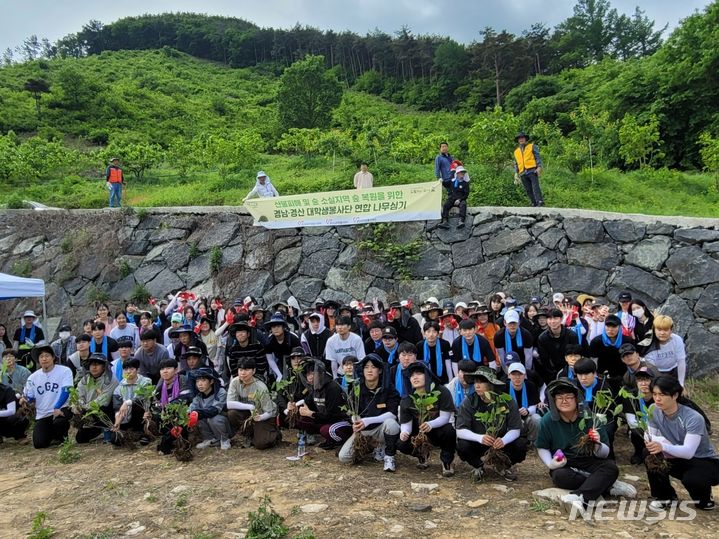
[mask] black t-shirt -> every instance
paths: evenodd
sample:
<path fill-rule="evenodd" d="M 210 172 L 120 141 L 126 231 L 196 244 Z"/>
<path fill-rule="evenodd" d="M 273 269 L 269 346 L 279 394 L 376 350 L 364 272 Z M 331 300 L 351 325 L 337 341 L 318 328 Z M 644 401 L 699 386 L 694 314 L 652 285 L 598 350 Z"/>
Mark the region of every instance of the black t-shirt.
<path fill-rule="evenodd" d="M 439 392 L 438 400 L 428 412 L 428 416 L 427 420 L 433 420 L 439 417 L 440 411 L 451 412 L 455 411 L 453 399 L 449 390 L 444 385 L 438 385 L 433 389 Z M 414 406 L 413 399 L 409 395 L 401 399 L 399 417 L 401 423 L 407 423 L 411 421 L 418 421 L 419 417 L 419 412 Z"/>
<path fill-rule="evenodd" d="M 117 342 L 113 337 L 106 337 L 107 341 L 107 359 L 110 360 L 111 359 L 111 355 L 119 350 L 119 346 Z M 98 344 L 95 341 L 93 337 L 90 343 L 90 353 L 103 353 L 103 346 L 102 342 Z"/>
<path fill-rule="evenodd" d="M 463 341 L 465 341 L 464 337 L 461 335 L 455 339 L 452 345 L 452 361 L 456 363 L 464 359 L 474 360 L 474 340 L 466 345 L 467 354 L 464 354 L 463 349 L 464 351 Z M 489 342 L 486 338 L 480 335 L 476 335 L 479 346 L 479 364 L 486 366 L 488 366 L 495 361 L 495 357 Z"/>
<path fill-rule="evenodd" d="M 455 424 L 456 430 L 467 429 L 477 434 L 486 434 L 486 425 L 474 416 L 476 412 L 486 412 L 489 408 L 490 404 L 483 401 L 476 392 L 465 398 L 458 412 Z M 522 428 L 522 421 L 518 409 L 517 403 L 513 400 L 507 403 L 508 407 L 507 416 L 502 426 L 496 436 L 504 436 L 508 431 Z"/>
<path fill-rule="evenodd" d="M 369 389 L 363 381 L 360 387 L 360 400 L 359 413 L 360 417 L 374 417 L 379 416 L 387 412 L 397 415 L 400 401 L 400 396 L 394 387 L 386 387 L 379 385 L 373 390 Z"/>
<path fill-rule="evenodd" d="M 539 392 L 536 385 L 529 380 L 525 379 L 524 385 L 526 389 L 527 401 L 527 406 L 532 406 L 537 405 L 540 401 Z M 515 401 L 520 409 L 522 406 L 522 390 L 515 390 Z M 510 391 L 511 381 L 507 381 L 504 393 L 511 395 Z"/>
<path fill-rule="evenodd" d="M 530 332 L 526 329 L 519 327 L 513 338 L 510 334 L 510 342 L 512 351 L 518 354 L 522 363 L 524 364 L 525 353 L 525 349 L 533 348 L 534 340 Z M 506 327 L 495 333 L 494 338 L 493 338 L 495 349 L 505 349 L 505 354 L 511 350 L 506 350 L 506 340 L 505 335 L 508 330 Z M 519 332 L 521 332 L 522 340 L 522 345 L 520 348 L 517 343 L 517 337 Z"/>
<path fill-rule="evenodd" d="M 448 359 L 452 360 L 452 352 L 450 343 L 439 337 L 434 346 L 428 346 L 429 356 L 425 358 L 425 340 L 416 343 L 417 353 L 417 357 L 419 361 L 423 361 L 428 364 L 433 374 L 439 378 L 442 384 L 447 384 L 452 374 L 447 372 L 445 361 Z M 442 361 L 441 362 L 442 374 L 438 374 L 437 357 L 437 343 L 439 343 Z"/>
<path fill-rule="evenodd" d="M 288 358 L 293 348 L 300 346 L 300 339 L 293 333 L 286 331 L 283 342 L 279 343 L 275 336 L 270 336 L 265 346 L 265 354 L 274 354 L 277 365 L 280 371 L 284 371 L 285 365 L 285 358 Z"/>
<path fill-rule="evenodd" d="M 13 341 L 19 342 L 20 346 L 21 345 L 25 344 L 25 339 L 30 339 L 36 344 L 45 339 L 43 331 L 40 327 L 34 325 L 34 339 L 31 339 L 32 328 L 28 329 L 23 327 L 17 329 L 14 334 Z M 23 335 L 23 329 L 25 330 Z"/>
<path fill-rule="evenodd" d="M 620 358 L 618 346 L 612 345 L 608 346 L 604 344 L 602 335 L 599 335 L 591 341 L 589 348 L 589 356 L 597 359 L 597 372 L 601 374 L 607 371 L 610 378 L 617 379 L 621 379 L 626 371 L 626 367 Z M 628 343 L 634 345 L 634 340 L 626 336 L 622 336 L 622 344 Z"/>

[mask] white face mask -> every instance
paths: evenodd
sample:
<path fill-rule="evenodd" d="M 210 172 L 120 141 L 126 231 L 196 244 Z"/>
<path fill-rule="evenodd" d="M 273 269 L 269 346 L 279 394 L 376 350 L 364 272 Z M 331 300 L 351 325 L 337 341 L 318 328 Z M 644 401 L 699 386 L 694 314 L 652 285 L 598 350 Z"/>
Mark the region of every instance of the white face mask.
<path fill-rule="evenodd" d="M 67 331 L 62 331 L 58 333 L 61 340 L 66 340 L 70 337 L 71 333 Z"/>
<path fill-rule="evenodd" d="M 644 315 L 644 309 L 640 307 L 632 310 L 632 315 L 637 318 L 642 318 Z"/>

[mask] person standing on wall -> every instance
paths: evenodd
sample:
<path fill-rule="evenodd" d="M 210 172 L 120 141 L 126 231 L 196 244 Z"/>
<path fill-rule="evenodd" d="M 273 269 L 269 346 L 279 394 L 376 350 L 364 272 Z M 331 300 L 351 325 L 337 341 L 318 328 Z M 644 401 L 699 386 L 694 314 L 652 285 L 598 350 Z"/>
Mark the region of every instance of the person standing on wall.
<path fill-rule="evenodd" d="M 373 188 L 373 175 L 368 170 L 368 166 L 366 163 L 362 163 L 360 167 L 360 171 L 355 174 L 353 182 L 355 189 Z"/>
<path fill-rule="evenodd" d="M 452 164 L 454 159 L 449 152 L 448 143 L 444 141 L 440 143 L 440 152 L 435 159 L 435 175 L 436 179 L 442 182 L 446 186 L 446 182 L 453 179 L 455 172 L 452 168 Z"/>
<path fill-rule="evenodd" d="M 534 143 L 529 142 L 529 137 L 525 132 L 520 132 L 516 137 L 518 147 L 514 150 L 515 170 L 515 182 L 518 183 L 520 179 L 531 202 L 534 207 L 544 206 L 544 201 L 539 182 L 539 178 L 542 172 L 542 163 L 538 149 Z"/>
<path fill-rule="evenodd" d="M 119 165 L 119 158 L 115 157 L 110 160 L 110 162 L 105 173 L 105 177 L 110 194 L 109 197 L 109 207 L 112 208 L 121 206 L 122 191 L 124 187 L 124 176 L 122 168 Z"/>

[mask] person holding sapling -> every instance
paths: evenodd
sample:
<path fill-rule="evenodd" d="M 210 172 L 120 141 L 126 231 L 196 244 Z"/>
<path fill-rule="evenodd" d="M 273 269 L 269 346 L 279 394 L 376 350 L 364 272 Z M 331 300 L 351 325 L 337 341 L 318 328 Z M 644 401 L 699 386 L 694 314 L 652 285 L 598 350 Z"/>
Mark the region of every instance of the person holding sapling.
<path fill-rule="evenodd" d="M 597 366 L 591 358 L 582 358 L 573 366 L 576 377 L 574 381 L 579 390 L 579 407 L 585 417 L 597 417 L 598 423 L 590 426 L 603 429 L 607 435 L 610 452 L 607 458 L 614 459 L 614 439 L 617 429 L 617 423 L 613 413 L 615 396 L 611 387 L 606 386 L 604 378 L 597 374 Z"/>
<path fill-rule="evenodd" d="M 645 438 L 649 417 L 649 407 L 654 403 L 651 391 L 651 384 L 656 374 L 645 365 L 635 370 L 632 375 L 635 384 L 634 388 L 623 387 L 618 394 L 622 401 L 625 420 L 630 429 L 630 439 L 634 449 L 634 453 L 630 459 L 630 463 L 634 465 L 640 464 L 644 462 Z"/>
<path fill-rule="evenodd" d="M 282 380 L 275 382 L 273 389 L 276 391 L 276 400 L 278 408 L 280 421 L 280 426 L 292 429 L 296 428 L 299 417 L 299 413 L 297 407 L 299 403 L 303 402 L 310 390 L 303 383 L 301 379 L 301 368 L 302 362 L 306 360 L 306 355 L 302 347 L 296 347 L 291 353 L 289 358 L 290 360 L 285 367 Z"/>
<path fill-rule="evenodd" d="M 384 471 L 393 473 L 396 469 L 395 457 L 397 441 L 399 437 L 400 427 L 397 421 L 397 415 L 400 399 L 398 392 L 390 382 L 383 383 L 383 376 L 387 374 L 388 367 L 377 354 L 371 353 L 364 357 L 358 367 L 360 378 L 352 384 L 348 400 L 347 411 L 352 423 L 352 434 L 342 447 L 338 456 L 341 463 L 358 463 L 376 447 L 374 453 L 375 459 L 384 461 Z"/>
<path fill-rule="evenodd" d="M 346 421 L 346 414 L 344 410 L 347 403 L 347 394 L 326 370 L 324 363 L 318 359 L 308 359 L 302 363 L 300 377 L 304 385 L 309 391 L 303 401 L 296 403 L 299 416 L 298 423 L 299 429 L 311 434 L 319 433 L 325 440 L 320 446 L 324 449 L 332 449 L 344 442 L 352 433 L 351 425 Z"/>
<path fill-rule="evenodd" d="M 432 446 L 440 447 L 440 457 L 443 477 L 450 477 L 454 475 L 453 462 L 456 449 L 456 433 L 450 421 L 455 410 L 450 392 L 446 387 L 440 385 L 427 364 L 423 362 L 416 362 L 409 365 L 405 372 L 410 388 L 408 396 L 401 399 L 400 406 L 400 417 L 401 429 L 399 442 L 397 448 L 403 453 L 417 457 L 419 469 L 426 469 L 429 465 L 428 461 Z"/>
<path fill-rule="evenodd" d="M 664 460 L 664 465 L 660 466 L 647 459 L 646 464 L 647 473 L 651 494 L 656 499 L 649 506 L 655 509 L 663 509 L 677 499 L 677 494 L 670 481 L 670 476 L 680 480 L 698 509 L 712 510 L 716 507 L 712 495 L 712 486 L 719 485 L 719 456 L 709 437 L 704 417 L 691 407 L 680 402 L 683 389 L 676 377 L 669 375 L 661 375 L 653 381 L 651 387 L 654 405 L 650 408 L 646 448 L 655 461 Z"/>
<path fill-rule="evenodd" d="M 144 432 L 144 413 L 148 410 L 154 396 L 154 387 L 150 378 L 143 376 L 139 374 L 140 360 L 131 357 L 122 363 L 122 375 L 119 383 L 115 388 L 113 394 L 114 424 L 115 430 L 129 431 L 141 433 L 140 444 L 146 446 L 149 441 Z M 119 437 L 113 434 L 110 441 L 115 445 L 119 445 Z"/>
<path fill-rule="evenodd" d="M 276 445 L 282 438 L 281 434 L 276 425 L 277 405 L 273 402 L 269 391 L 265 383 L 255 377 L 256 367 L 254 360 L 247 358 L 239 361 L 238 365 L 237 376 L 231 380 L 227 393 L 227 401 L 228 417 L 233 429 L 244 436 L 243 447 L 254 446 L 258 450 L 268 449 Z"/>
<path fill-rule="evenodd" d="M 84 416 L 89 409 L 93 402 L 108 419 L 113 417 L 112 395 L 118 383 L 114 378 L 111 371 L 108 367 L 108 360 L 102 353 L 92 353 L 88 361 L 88 371 L 80 380 L 77 386 L 77 392 L 78 402 L 72 406 L 72 413 Z M 97 420 L 87 424 L 83 424 L 76 433 L 76 443 L 87 443 L 102 433 L 102 426 L 98 425 Z"/>
<path fill-rule="evenodd" d="M 497 379 L 493 370 L 487 367 L 478 367 L 474 372 L 465 374 L 465 379 L 474 385 L 474 392 L 465 399 L 457 413 L 455 424 L 457 432 L 457 452 L 459 457 L 473 468 L 472 477 L 477 481 L 482 480 L 485 474 L 485 465 L 493 468 L 496 473 L 508 481 L 516 481 L 517 475 L 510 467 L 525 460 L 527 451 L 527 439 L 520 437 L 522 423 L 517 404 L 509 395 L 502 393 L 503 383 Z"/>
<path fill-rule="evenodd" d="M 606 494 L 632 498 L 636 496 L 636 489 L 631 485 L 617 480 L 619 471 L 615 461 L 606 458 L 610 452 L 606 431 L 602 428 L 591 427 L 587 430 L 586 421 L 580 413 L 579 402 L 579 390 L 573 382 L 565 378 L 561 378 L 550 383 L 547 390 L 550 413 L 543 415 L 537 440 L 535 444 L 540 458 L 548 468 L 553 484 L 557 487 L 570 490 L 569 494 L 562 496 L 562 503 L 569 505 L 584 505 Z M 588 455 L 585 449 L 587 445 L 579 442 L 582 437 L 587 437 L 591 442 Z"/>
<path fill-rule="evenodd" d="M 221 450 L 228 450 L 231 446 L 230 440 L 233 435 L 232 428 L 226 415 L 222 413 L 225 408 L 227 397 L 227 393 L 221 386 L 219 375 L 211 366 L 204 366 L 193 371 L 192 377 L 195 381 L 197 391 L 189 407 L 190 412 L 196 412 L 198 419 L 197 425 L 203 440 L 195 446 L 199 449 L 204 449 L 219 444 Z"/>
<path fill-rule="evenodd" d="M 161 438 L 156 449 L 166 455 L 172 453 L 176 437 L 171 433 L 172 426 L 166 420 L 163 424 L 161 420 L 162 412 L 168 405 L 178 403 L 188 404 L 192 399 L 192 392 L 188 386 L 186 376 L 179 374 L 179 363 L 174 359 L 167 358 L 160 361 L 159 366 L 160 379 L 155 388 L 155 405 L 153 410 L 145 412 L 144 418 L 149 421 L 153 421 L 160 426 L 160 432 Z M 183 429 L 182 436 L 186 436 L 187 432 Z"/>

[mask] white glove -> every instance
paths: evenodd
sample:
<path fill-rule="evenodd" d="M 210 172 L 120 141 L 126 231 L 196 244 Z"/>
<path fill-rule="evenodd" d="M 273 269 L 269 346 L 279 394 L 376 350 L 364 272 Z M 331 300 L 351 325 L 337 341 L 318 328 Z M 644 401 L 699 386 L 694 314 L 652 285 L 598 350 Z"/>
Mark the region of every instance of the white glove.
<path fill-rule="evenodd" d="M 517 185 L 521 184 L 520 183 L 520 177 L 518 173 L 515 173 L 514 176 L 514 183 Z"/>

